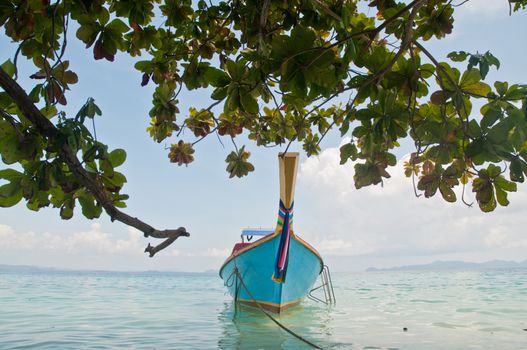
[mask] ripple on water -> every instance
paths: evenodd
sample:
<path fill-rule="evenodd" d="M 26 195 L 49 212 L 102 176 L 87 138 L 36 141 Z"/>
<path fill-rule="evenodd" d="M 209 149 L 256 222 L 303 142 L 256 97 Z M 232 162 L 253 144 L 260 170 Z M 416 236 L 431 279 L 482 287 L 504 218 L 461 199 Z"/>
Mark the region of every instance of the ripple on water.
<path fill-rule="evenodd" d="M 478 329 L 479 331 L 484 332 L 488 332 L 492 333 L 497 332 L 509 332 L 514 331 L 508 328 L 502 327 L 485 327 L 487 328 L 482 328 Z"/>
<path fill-rule="evenodd" d="M 443 303 L 447 302 L 444 300 L 436 300 L 418 299 L 413 299 L 409 302 L 416 303 L 434 304 Z"/>
<path fill-rule="evenodd" d="M 507 314 L 514 314 L 523 315 L 527 315 L 527 309 L 523 309 L 519 308 L 515 309 L 509 308 L 501 308 L 499 309 L 495 309 L 495 311 L 500 313 Z"/>
<path fill-rule="evenodd" d="M 468 328 L 468 326 L 464 325 L 447 323 L 445 322 L 435 322 L 437 323 L 433 323 L 432 325 L 437 327 L 453 329 L 460 328 Z"/>
<path fill-rule="evenodd" d="M 469 313 L 476 312 L 479 310 L 475 308 L 459 308 L 455 310 L 457 311 L 455 312 L 464 313 Z"/>
<path fill-rule="evenodd" d="M 257 310 L 250 308 L 235 309 L 218 276 L 194 275 L 109 273 L 4 274 L 0 273 L 0 349 L 154 349 L 303 349 L 303 344 L 280 329 Z M 444 272 L 333 274 L 337 306 L 330 308 L 309 301 L 277 317 L 281 322 L 311 341 L 329 349 L 428 349 L 525 349 L 527 302 L 526 286 L 527 270 L 502 272 Z"/>

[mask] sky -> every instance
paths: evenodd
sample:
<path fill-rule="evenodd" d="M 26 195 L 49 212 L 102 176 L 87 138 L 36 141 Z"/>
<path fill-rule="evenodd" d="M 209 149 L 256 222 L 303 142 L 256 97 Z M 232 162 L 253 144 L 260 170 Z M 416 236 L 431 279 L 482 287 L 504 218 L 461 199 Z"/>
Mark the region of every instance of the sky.
<path fill-rule="evenodd" d="M 228 179 L 225 158 L 232 150 L 231 143 L 220 144 L 214 136 L 197 144 L 194 163 L 185 168 L 169 163 L 166 148 L 169 143 L 156 144 L 146 133 L 153 86 L 140 87 L 141 76 L 133 67 L 134 60 L 118 54 L 114 63 L 96 61 L 78 40 L 71 38 L 68 42 L 67 58 L 80 79 L 68 95 L 67 113 L 75 113 L 89 97 L 93 97 L 104 113 L 96 122 L 97 137 L 114 148 L 125 148 L 129 156 L 122 168 L 128 179 L 123 192 L 130 195 L 125 211 L 160 229 L 185 226 L 192 236 L 180 239 L 151 259 L 143 251 L 148 242 L 156 245 L 159 241 L 143 238 L 142 233 L 105 217 L 95 220 L 87 220 L 79 213 L 69 221 L 61 220 L 57 209 L 45 208 L 38 212 L 30 212 L 22 202 L 12 208 L 0 209 L 0 264 L 15 264 L 77 269 L 194 271 L 218 270 L 239 237 L 242 227 L 274 227 L 279 199 L 277 148 L 261 149 L 247 143 L 256 171 L 243 179 Z M 450 204 L 439 198 L 415 198 L 410 180 L 403 176 L 402 162 L 412 150 L 407 142 L 397 151 L 398 165 L 390 170 L 393 177 L 380 186 L 356 190 L 353 184 L 353 164 L 339 165 L 339 145 L 346 141 L 331 133 L 323 142 L 321 155 L 307 159 L 302 153 L 297 182 L 295 205 L 295 232 L 317 248 L 333 271 L 359 271 L 371 266 L 382 267 L 426 263 L 438 260 L 460 260 L 477 262 L 499 259 L 522 261 L 527 258 L 527 235 L 522 228 L 527 226 L 527 186 L 520 186 L 518 192 L 510 195 L 510 205 L 485 215 L 477 207 L 469 208 L 460 203 Z M 449 51 L 485 52 L 489 50 L 501 60 L 501 69 L 490 73 L 487 79 L 523 83 L 527 82 L 525 34 L 527 30 L 527 11 L 510 15 L 506 0 L 472 0 L 457 9 L 453 34 L 442 41 L 433 40 L 424 44 L 435 56 L 443 59 Z M 179 107 L 183 113 L 191 106 L 203 106 L 207 101 L 206 93 L 182 93 Z M 16 47 L 0 36 L 0 62 L 13 57 Z M 32 82 L 28 78 L 34 69 L 22 60 L 20 84 L 29 88 Z M 301 145 L 294 144 L 290 151 L 301 151 Z M 0 162 L 0 170 L 8 167 Z"/>

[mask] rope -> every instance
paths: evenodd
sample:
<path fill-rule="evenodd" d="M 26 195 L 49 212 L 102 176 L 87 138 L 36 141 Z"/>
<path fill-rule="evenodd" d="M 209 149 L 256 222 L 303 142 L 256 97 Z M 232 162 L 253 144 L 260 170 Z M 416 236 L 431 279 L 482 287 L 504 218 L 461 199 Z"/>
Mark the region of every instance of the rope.
<path fill-rule="evenodd" d="M 323 348 L 313 343 L 292 331 L 285 326 L 277 320 L 263 308 L 259 302 L 254 298 L 245 284 L 241 276 L 237 267 L 232 272 L 240 279 L 241 285 L 245 290 L 249 296 L 262 312 L 276 324 L 281 328 L 293 336 L 305 343 L 316 349 L 323 349 Z"/>
<path fill-rule="evenodd" d="M 234 277 L 234 270 L 229 277 L 225 280 L 224 285 L 225 286 L 229 288 L 233 285 L 235 281 L 233 277 Z"/>

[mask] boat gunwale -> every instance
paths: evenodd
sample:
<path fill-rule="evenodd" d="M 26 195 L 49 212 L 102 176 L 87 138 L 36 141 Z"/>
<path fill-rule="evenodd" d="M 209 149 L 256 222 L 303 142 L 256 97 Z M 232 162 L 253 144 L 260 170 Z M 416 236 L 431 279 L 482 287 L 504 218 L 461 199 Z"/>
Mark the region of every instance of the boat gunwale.
<path fill-rule="evenodd" d="M 223 279 L 222 273 L 224 268 L 230 261 L 252 249 L 257 247 L 281 234 L 281 231 L 275 231 L 274 233 L 264 237 L 249 245 L 240 249 L 233 254 L 230 255 L 222 265 L 219 271 L 219 276 Z M 293 230 L 290 233 L 292 238 L 309 250 L 318 258 L 321 264 L 321 269 L 319 273 L 321 273 L 324 266 L 324 262 L 323 259 L 316 249 L 308 243 L 295 234 Z"/>

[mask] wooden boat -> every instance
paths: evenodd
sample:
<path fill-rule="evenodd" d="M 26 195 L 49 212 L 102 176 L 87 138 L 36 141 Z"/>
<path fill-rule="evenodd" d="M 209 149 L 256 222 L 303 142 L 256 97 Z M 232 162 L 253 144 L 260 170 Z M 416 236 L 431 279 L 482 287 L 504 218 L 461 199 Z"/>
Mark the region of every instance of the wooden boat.
<path fill-rule="evenodd" d="M 279 155 L 280 201 L 279 214 L 275 230 L 270 232 L 254 242 L 244 242 L 244 236 L 255 235 L 257 231 L 245 231 L 242 237 L 242 243 L 235 244 L 231 256 L 225 261 L 220 270 L 220 276 L 224 281 L 235 301 L 252 306 L 259 306 L 276 313 L 299 303 L 310 291 L 318 276 L 323 270 L 324 264 L 320 255 L 313 247 L 296 235 L 293 229 L 293 216 L 294 194 L 298 161 L 298 153 L 287 153 Z"/>

